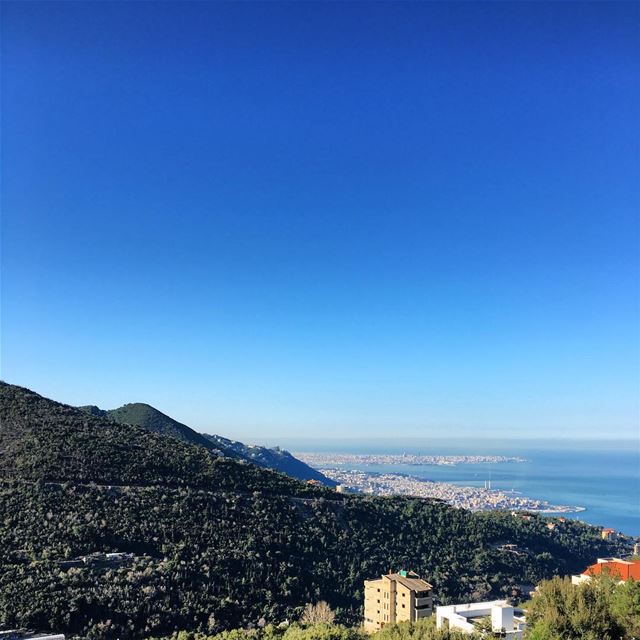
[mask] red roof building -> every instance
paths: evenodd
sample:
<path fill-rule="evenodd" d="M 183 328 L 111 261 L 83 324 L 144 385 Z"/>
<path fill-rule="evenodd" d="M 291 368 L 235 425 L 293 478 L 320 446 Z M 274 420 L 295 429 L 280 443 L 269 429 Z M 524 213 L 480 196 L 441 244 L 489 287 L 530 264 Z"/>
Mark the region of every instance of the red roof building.
<path fill-rule="evenodd" d="M 597 562 L 589 567 L 579 576 L 573 576 L 572 581 L 575 585 L 583 581 L 588 580 L 590 577 L 607 573 L 612 577 L 617 578 L 623 582 L 629 579 L 640 580 L 640 560 L 625 560 L 617 558 L 600 558 Z"/>

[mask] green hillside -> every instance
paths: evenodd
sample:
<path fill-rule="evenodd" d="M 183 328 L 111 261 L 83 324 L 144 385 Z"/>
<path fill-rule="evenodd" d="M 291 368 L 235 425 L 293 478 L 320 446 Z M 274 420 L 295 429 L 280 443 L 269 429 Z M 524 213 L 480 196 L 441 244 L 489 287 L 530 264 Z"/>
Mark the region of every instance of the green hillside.
<path fill-rule="evenodd" d="M 363 580 L 395 568 L 411 568 L 433 583 L 436 597 L 443 602 L 461 598 L 481 598 L 508 593 L 517 584 L 581 570 L 597 556 L 613 553 L 611 546 L 598 538 L 596 529 L 575 521 L 559 522 L 553 532 L 547 529 L 545 519 L 535 516 L 529 521 L 504 513 L 475 514 L 452 508 L 441 502 L 403 497 L 385 498 L 345 495 L 296 481 L 282 474 L 209 453 L 205 448 L 130 425 L 119 424 L 43 398 L 30 391 L 2 383 L 0 391 L 0 626 L 50 629 L 91 638 L 136 638 L 166 635 L 178 629 L 214 632 L 256 623 L 261 617 L 270 622 L 297 617 L 306 603 L 325 599 L 337 610 L 339 622 L 358 623 L 361 613 Z M 121 565 L 88 564 L 64 565 L 59 562 L 99 551 L 129 552 L 134 556 Z M 505 539 L 529 550 L 524 556 L 503 553 L 490 545 Z"/>
<path fill-rule="evenodd" d="M 278 447 L 272 448 L 246 444 L 228 439 L 221 436 L 204 434 L 204 437 L 227 452 L 231 451 L 243 458 L 259 466 L 279 471 L 301 480 L 315 480 L 327 486 L 336 487 L 337 483 L 295 457 L 287 451 Z"/>
<path fill-rule="evenodd" d="M 119 423 L 139 426 L 157 433 L 174 437 L 190 443 L 199 445 L 228 457 L 246 460 L 262 467 L 282 472 L 301 480 L 316 480 L 327 486 L 335 487 L 336 483 L 287 452 L 278 448 L 271 449 L 266 447 L 248 445 L 216 435 L 201 434 L 149 405 L 142 403 L 131 403 L 114 410 L 104 410 L 92 405 L 78 407 L 93 416 L 104 417 Z"/>
<path fill-rule="evenodd" d="M 225 450 L 194 430 L 147 404 L 143 403 L 130 403 L 113 410 L 103 410 L 91 405 L 78 408 L 95 416 L 103 417 L 121 424 L 127 424 L 139 426 L 162 435 L 174 437 L 189 443 L 196 444 L 234 458 L 239 456 L 231 450 Z"/>
<path fill-rule="evenodd" d="M 118 423 L 44 398 L 26 389 L 0 382 L 0 473 L 2 477 L 41 482 L 55 482 L 94 483 L 103 485 L 164 486 L 216 489 L 244 487 L 248 491 L 261 489 L 305 495 L 320 491 L 275 472 L 259 469 L 248 463 L 213 454 L 210 450 L 189 444 L 180 439 L 161 435 L 138 426 Z"/>

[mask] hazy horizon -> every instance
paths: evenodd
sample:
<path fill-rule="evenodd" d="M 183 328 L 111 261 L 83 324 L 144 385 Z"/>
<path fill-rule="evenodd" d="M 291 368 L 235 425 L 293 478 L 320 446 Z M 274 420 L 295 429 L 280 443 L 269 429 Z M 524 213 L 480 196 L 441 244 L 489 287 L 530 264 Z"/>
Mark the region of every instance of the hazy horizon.
<path fill-rule="evenodd" d="M 324 444 L 329 446 L 328 450 L 337 451 L 336 446 L 340 443 L 347 445 L 349 452 L 361 448 L 364 442 L 366 449 L 379 448 L 382 452 L 391 443 L 425 444 L 429 442 L 443 443 L 482 442 L 508 447 L 510 442 L 520 447 L 526 444 L 536 444 L 543 445 L 567 443 L 573 445 L 581 443 L 588 447 L 597 443 L 600 446 L 610 445 L 617 447 L 624 443 L 638 447 L 640 443 L 640 433 L 625 435 L 602 435 L 603 426 L 599 432 L 592 432 L 585 434 L 568 434 L 561 432 L 544 433 L 539 431 L 536 437 L 521 432 L 513 425 L 507 435 L 487 430 L 465 432 L 464 428 L 454 428 L 450 425 L 430 425 L 419 430 L 415 434 L 411 429 L 401 428 L 403 435 L 392 436 L 387 433 L 357 437 L 345 432 L 338 434 L 327 428 L 321 429 L 322 435 L 317 435 L 318 429 L 313 429 L 310 435 L 299 435 L 305 431 L 298 428 L 295 434 L 285 431 L 279 432 L 277 428 L 270 431 L 262 431 L 255 428 L 224 424 L 213 425 L 205 420 L 205 425 L 194 424 L 183 418 L 167 411 L 160 406 L 141 400 L 132 400 L 111 406 L 91 401 L 83 402 L 65 400 L 51 396 L 50 399 L 77 407 L 82 406 L 94 405 L 104 410 L 115 409 L 127 404 L 137 402 L 150 405 L 161 412 L 201 433 L 226 437 L 231 439 L 242 440 L 247 444 L 254 444 L 273 447 L 278 446 L 291 449 L 297 447 L 300 452 L 304 443 L 311 445 L 313 450 Z M 37 389 L 30 389 L 42 395 L 49 397 Z M 400 424 L 396 430 L 400 432 Z M 14 383 L 5 379 L 4 382 Z"/>

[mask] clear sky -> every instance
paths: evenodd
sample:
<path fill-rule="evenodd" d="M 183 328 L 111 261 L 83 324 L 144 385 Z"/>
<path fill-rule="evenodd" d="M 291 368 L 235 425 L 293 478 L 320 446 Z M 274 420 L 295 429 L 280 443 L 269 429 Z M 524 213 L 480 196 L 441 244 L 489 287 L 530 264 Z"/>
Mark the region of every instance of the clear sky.
<path fill-rule="evenodd" d="M 110 407 L 143 400 L 196 428 L 257 441 L 278 436 L 377 437 L 447 435 L 638 437 L 639 412 L 639 147 L 639 3 L 306 3 L 2 2 L 2 378 L 65 402 Z"/>

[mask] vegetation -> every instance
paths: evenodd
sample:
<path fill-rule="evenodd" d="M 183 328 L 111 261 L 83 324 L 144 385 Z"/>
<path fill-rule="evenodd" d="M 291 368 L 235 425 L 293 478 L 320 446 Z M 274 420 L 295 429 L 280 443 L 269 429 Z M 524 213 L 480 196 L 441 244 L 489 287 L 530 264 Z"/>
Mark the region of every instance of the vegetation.
<path fill-rule="evenodd" d="M 525 633 L 525 640 L 634 640 L 640 637 L 640 583 L 632 581 L 620 584 L 605 575 L 579 585 L 572 585 L 570 580 L 556 577 L 549 581 L 542 582 L 536 596 L 526 605 L 527 611 L 528 627 Z M 348 628 L 322 621 L 313 621 L 303 616 L 300 624 L 275 626 L 270 625 L 234 630 L 216 634 L 182 632 L 173 634 L 168 640 L 475 640 L 497 638 L 501 636 L 491 631 L 490 619 L 479 625 L 477 634 L 469 635 L 446 629 L 436 630 L 434 617 L 412 623 L 406 622 L 388 625 L 371 635 L 367 634 L 360 628 Z M 306 611 L 314 610 L 318 605 L 307 605 Z M 327 606 L 325 602 L 322 611 L 327 612 Z"/>
<path fill-rule="evenodd" d="M 307 624 L 303 622 L 296 624 L 267 625 L 263 628 L 237 629 L 212 635 L 182 631 L 174 634 L 166 640 L 480 640 L 479 635 L 469 635 L 458 632 L 446 630 L 436 630 L 434 618 L 427 618 L 414 623 L 406 622 L 388 625 L 383 629 L 373 634 L 365 633 L 361 628 L 347 627 L 340 625 L 321 623 Z"/>
<path fill-rule="evenodd" d="M 279 471 L 301 480 L 315 480 L 329 487 L 337 486 L 336 482 L 279 447 L 270 448 L 257 446 L 249 446 L 237 441 L 233 441 L 217 435 L 208 435 L 203 436 L 210 440 L 213 444 L 233 453 L 259 466 Z"/>
<path fill-rule="evenodd" d="M 327 486 L 334 487 L 337 483 L 280 448 L 270 448 L 258 446 L 251 446 L 216 435 L 201 434 L 147 404 L 141 403 L 131 403 L 114 410 L 102 410 L 95 406 L 78 407 L 83 411 L 97 417 L 103 417 L 121 424 L 128 424 L 138 426 L 159 434 L 176 438 L 192 444 L 199 445 L 217 454 L 232 458 L 248 461 L 258 466 L 282 472 L 300 480 L 315 480 Z"/>
<path fill-rule="evenodd" d="M 630 580 L 621 584 L 606 575 L 602 575 L 574 586 L 568 578 L 561 579 L 557 577 L 541 583 L 537 594 L 527 606 L 528 614 L 527 618 L 529 628 L 526 636 L 527 640 L 632 640 L 640 637 L 640 582 Z"/>
<path fill-rule="evenodd" d="M 214 489 L 266 490 L 273 493 L 301 496 L 324 495 L 323 489 L 300 483 L 282 474 L 260 469 L 249 463 L 215 455 L 203 447 L 194 446 L 179 439 L 161 435 L 138 426 L 117 423 L 44 398 L 28 390 L 0 382 L 0 474 L 5 478 L 44 482 L 94 483 L 104 485 L 192 487 Z"/>
<path fill-rule="evenodd" d="M 326 601 L 321 601 L 315 604 L 309 603 L 306 605 L 301 618 L 301 623 L 308 625 L 321 623 L 328 624 L 332 624 L 335 619 L 335 614 Z"/>
<path fill-rule="evenodd" d="M 634 640 L 640 637 L 640 583 L 631 580 L 621 585 L 604 575 L 580 585 L 572 585 L 570 580 L 557 578 L 541 583 L 538 594 L 527 605 L 528 628 L 525 633 L 525 640 Z M 303 616 L 299 624 L 274 626 L 270 625 L 244 629 L 238 629 L 213 635 L 183 632 L 173 634 L 169 640 L 476 640 L 502 637 L 491 631 L 490 618 L 480 623 L 476 634 L 468 635 L 446 629 L 436 630 L 434 617 L 413 623 L 405 622 L 389 625 L 371 635 L 367 634 L 360 628 L 347 628 L 324 621 L 312 620 Z M 308 604 L 305 612 L 314 610 L 319 606 Z M 326 613 L 328 609 L 327 603 L 317 603 L 325 605 L 319 608 Z"/>
<path fill-rule="evenodd" d="M 436 501 L 404 497 L 380 498 L 338 494 L 238 460 L 213 455 L 204 448 L 126 424 L 120 424 L 47 400 L 28 390 L 1 383 L 0 394 L 0 626 L 57 630 L 90 638 L 134 638 L 169 635 L 181 629 L 212 635 L 223 630 L 301 618 L 305 603 L 324 600 L 334 609 L 338 623 L 353 625 L 361 621 L 363 580 L 384 573 L 390 568 L 412 568 L 435 585 L 436 596 L 443 602 L 508 595 L 516 585 L 583 570 L 597 555 L 611 555 L 611 544 L 599 539 L 598 530 L 568 519 L 549 531 L 544 518 L 534 516 L 529 519 L 498 512 L 475 514 Z M 136 554 L 132 564 L 108 567 L 84 565 L 69 568 L 59 562 L 97 551 L 121 551 Z M 502 553 L 494 544 L 509 540 L 530 551 L 520 556 Z M 293 628 L 285 640 L 302 640 L 311 631 Z M 417 639 L 444 638 L 412 627 Z M 339 640 L 356 640 L 348 634 Z"/>
<path fill-rule="evenodd" d="M 103 410 L 93 405 L 78 407 L 82 410 L 94 416 L 103 417 L 118 423 L 139 426 L 162 435 L 169 436 L 207 448 L 231 457 L 239 457 L 232 452 L 225 450 L 221 447 L 217 447 L 203 435 L 145 403 L 130 403 L 113 410 Z"/>

